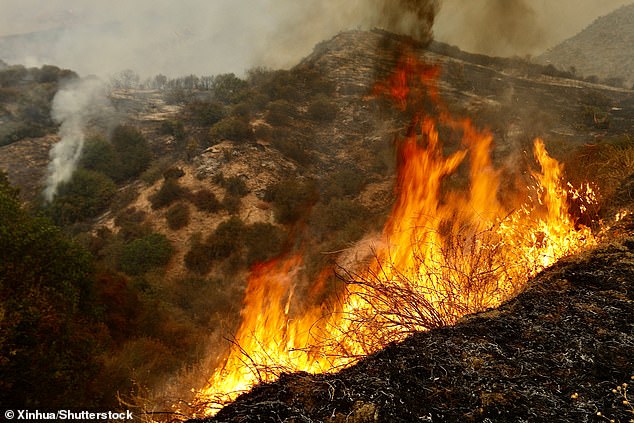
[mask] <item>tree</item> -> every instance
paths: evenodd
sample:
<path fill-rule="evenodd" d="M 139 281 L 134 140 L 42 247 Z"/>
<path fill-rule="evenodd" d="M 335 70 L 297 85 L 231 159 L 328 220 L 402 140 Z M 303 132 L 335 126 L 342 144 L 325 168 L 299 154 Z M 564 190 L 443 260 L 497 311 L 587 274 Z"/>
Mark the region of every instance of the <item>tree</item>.
<path fill-rule="evenodd" d="M 32 216 L 21 207 L 16 190 L 10 187 L 4 175 L 0 175 L 0 277 L 0 311 L 2 318 L 0 332 L 0 404 L 21 407 L 57 408 L 81 405 L 90 406 L 97 387 L 91 386 L 99 367 L 96 361 L 102 338 L 92 303 L 93 293 L 92 262 L 87 252 L 69 240 L 47 219 Z"/>
<path fill-rule="evenodd" d="M 214 98 L 219 101 L 228 104 L 234 104 L 239 102 L 243 99 L 245 91 L 247 90 L 248 86 L 247 82 L 237 77 L 232 73 L 225 74 L 216 75 L 211 86 L 214 94 Z"/>
<path fill-rule="evenodd" d="M 122 181 L 137 176 L 147 168 L 151 160 L 151 154 L 149 146 L 144 136 L 136 129 L 132 127 L 120 125 L 115 128 L 112 134 L 111 142 L 119 159 L 118 174 L 115 180 Z"/>

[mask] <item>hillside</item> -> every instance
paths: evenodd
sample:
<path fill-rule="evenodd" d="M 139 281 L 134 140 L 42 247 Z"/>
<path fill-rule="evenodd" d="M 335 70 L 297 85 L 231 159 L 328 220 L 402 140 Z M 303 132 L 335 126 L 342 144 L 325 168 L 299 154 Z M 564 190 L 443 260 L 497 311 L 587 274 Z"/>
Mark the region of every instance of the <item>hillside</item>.
<path fill-rule="evenodd" d="M 583 421 L 632 421 L 634 410 L 631 404 L 623 402 L 634 377 L 634 297 L 633 293 L 634 273 L 634 222 L 631 217 L 619 224 L 609 236 L 611 242 L 591 252 L 564 260 L 536 277 L 522 294 L 497 309 L 465 317 L 457 325 L 414 335 L 362 360 L 359 364 L 334 374 L 284 374 L 277 382 L 260 385 L 223 409 L 213 418 L 191 421 L 206 422 L 257 422 L 261 421 L 353 423 L 435 421 L 479 422 L 484 421 L 509 422 L 536 421 L 578 422 Z"/>
<path fill-rule="evenodd" d="M 552 48 L 537 58 L 540 63 L 551 64 L 563 70 L 568 70 L 574 67 L 576 73 L 581 76 L 599 78 L 612 84 L 631 87 L 634 82 L 634 75 L 632 71 L 634 64 L 634 3 L 620 8 L 604 16 L 597 19 L 585 29 L 571 38 Z"/>
<path fill-rule="evenodd" d="M 489 128 L 494 138 L 492 160 L 500 172 L 505 189 L 526 181 L 532 139 L 541 136 L 554 156 L 566 163 L 570 180 L 577 183 L 594 179 L 602 202 L 592 213 L 608 220 L 628 205 L 627 194 L 618 190 L 621 181 L 634 173 L 631 134 L 634 130 L 634 100 L 632 91 L 566 78 L 548 68 L 517 60 L 471 55 L 438 43 L 427 49 L 409 38 L 377 30 L 344 32 L 320 44 L 301 62 L 289 70 L 251 69 L 243 79 L 231 74 L 186 77 L 169 80 L 161 74 L 142 83 L 112 87 L 108 94 L 109 107 L 100 117 L 104 121 L 85 125 L 85 149 L 72 179 L 63 183 L 49 204 L 40 195 L 49 159 L 49 146 L 60 141 L 55 125 L 46 128 L 46 135 L 22 134 L 0 148 L 0 170 L 7 170 L 9 182 L 21 189 L 21 197 L 36 214 L 48 216 L 90 257 L 92 272 L 88 279 L 103 351 L 90 357 L 93 385 L 103 387 L 98 404 L 110 406 L 120 392 L 126 401 L 147 401 L 146 408 L 167 408 L 177 398 L 190 402 L 193 388 L 203 387 L 230 335 L 237 329 L 250 272 L 267 261 L 292 254 L 303 255 L 303 264 L 295 269 L 294 308 L 300 309 L 303 301 L 324 299 L 342 290 L 341 282 L 329 276 L 315 290 L 310 286 L 336 263 L 356 264 L 367 258 L 368 243 L 361 247 L 363 238 L 382 229 L 395 197 L 395 138 L 408 132 L 414 110 L 399 110 L 375 92 L 376 83 L 393 74 L 403 50 L 440 70 L 437 83 L 442 104 L 427 104 L 426 114 L 438 118 L 444 108 L 458 117 L 469 117 L 478 128 Z M 445 181 L 450 188 L 468 186 L 466 165 Z M 56 371 L 47 367 L 46 344 L 34 373 L 45 379 Z M 463 148 L 459 136 L 448 137 L 444 147 L 450 152 Z M 17 343 L 25 315 L 11 314 Z M 63 404 L 55 389 L 49 389 L 50 398 L 38 399 L 42 403 Z M 33 399 L 27 385 L 12 394 L 13 398 Z M 14 96 L 2 105 L 9 111 L 16 107 Z M 0 365 L 14 363 L 8 349 Z M 28 362 L 30 351 L 23 347 L 21 360 Z M 30 88 L 22 76 L 18 85 Z"/>

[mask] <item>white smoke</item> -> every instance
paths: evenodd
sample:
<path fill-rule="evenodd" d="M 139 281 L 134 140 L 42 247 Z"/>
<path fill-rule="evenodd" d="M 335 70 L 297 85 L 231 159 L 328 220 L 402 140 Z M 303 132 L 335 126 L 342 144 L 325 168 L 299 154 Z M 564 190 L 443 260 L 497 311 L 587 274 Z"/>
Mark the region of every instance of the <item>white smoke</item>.
<path fill-rule="evenodd" d="M 51 161 L 48 166 L 48 173 L 44 195 L 45 199 L 50 202 L 56 194 L 60 184 L 71 179 L 82 153 L 85 137 L 85 128 L 88 122 L 99 114 L 112 108 L 110 104 L 105 86 L 101 81 L 95 78 L 90 78 L 71 82 L 55 94 L 52 105 L 52 118 L 60 124 L 59 135 L 61 140 L 52 147 L 49 154 Z"/>

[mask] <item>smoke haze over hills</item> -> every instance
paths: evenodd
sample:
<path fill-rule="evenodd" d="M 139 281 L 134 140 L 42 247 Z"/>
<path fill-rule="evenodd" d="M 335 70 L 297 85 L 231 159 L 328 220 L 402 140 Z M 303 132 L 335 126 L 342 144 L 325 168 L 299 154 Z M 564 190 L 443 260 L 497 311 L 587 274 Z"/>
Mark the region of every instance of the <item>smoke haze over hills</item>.
<path fill-rule="evenodd" d="M 591 0 L 550 2 L 546 0 L 527 1 L 487 0 L 470 1 L 452 0 L 429 1 L 341 0 L 294 2 L 289 0 L 215 1 L 188 0 L 183 2 L 159 1 L 134 1 L 86 2 L 78 0 L 51 0 L 44 3 L 34 0 L 4 0 L 0 6 L 0 36 L 38 32 L 25 36 L 0 39 L 0 58 L 11 63 L 22 63 L 32 66 L 48 63 L 71 68 L 83 74 L 107 74 L 130 68 L 146 76 L 162 73 L 172 76 L 229 72 L 239 73 L 252 66 L 286 67 L 295 63 L 318 42 L 346 29 L 379 27 L 427 38 L 429 25 L 434 21 L 434 3 L 440 6 L 434 30 L 437 39 L 457 45 L 465 50 L 497 55 L 530 54 L 538 53 L 574 34 L 590 23 L 594 19 L 629 1 L 623 0 L 606 0 L 599 3 Z"/>

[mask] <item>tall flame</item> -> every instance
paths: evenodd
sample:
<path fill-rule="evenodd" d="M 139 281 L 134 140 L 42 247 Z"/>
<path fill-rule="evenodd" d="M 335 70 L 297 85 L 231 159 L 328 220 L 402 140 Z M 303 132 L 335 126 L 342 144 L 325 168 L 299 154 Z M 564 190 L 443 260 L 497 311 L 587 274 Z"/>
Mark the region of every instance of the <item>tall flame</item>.
<path fill-rule="evenodd" d="M 347 281 L 347 291 L 336 305 L 315 304 L 304 309 L 294 309 L 292 298 L 302 263 L 301 254 L 291 255 L 254 267 L 249 278 L 240 327 L 223 364 L 213 374 L 207 386 L 197 394 L 201 403 L 225 403 L 259 382 L 273 380 L 283 371 L 326 372 L 336 370 L 413 332 L 453 323 L 465 314 L 496 306 L 517 293 L 530 277 L 559 259 L 596 243 L 590 231 L 584 227 L 576 228 L 567 206 L 568 191 L 563 184 L 563 166 L 549 156 L 542 141 L 536 138 L 533 154 L 541 170 L 532 172 L 534 184 L 527 199 L 505 204 L 499 199 L 500 173 L 491 162 L 492 134 L 476 129 L 468 119 L 455 120 L 442 110 L 437 120 L 416 112 L 407 136 L 398 143 L 397 197 L 371 264 L 365 269 L 343 271 L 341 277 Z M 434 82 L 439 70 L 408 57 L 385 83 L 377 85 L 377 92 L 388 93 L 401 110 L 407 110 L 413 98 L 417 101 L 425 96 L 438 104 L 438 93 Z M 462 137 L 458 151 L 445 155 L 437 127 L 440 123 Z M 468 166 L 469 184 L 467 188 L 450 188 L 449 176 L 456 174 L 463 165 Z"/>

